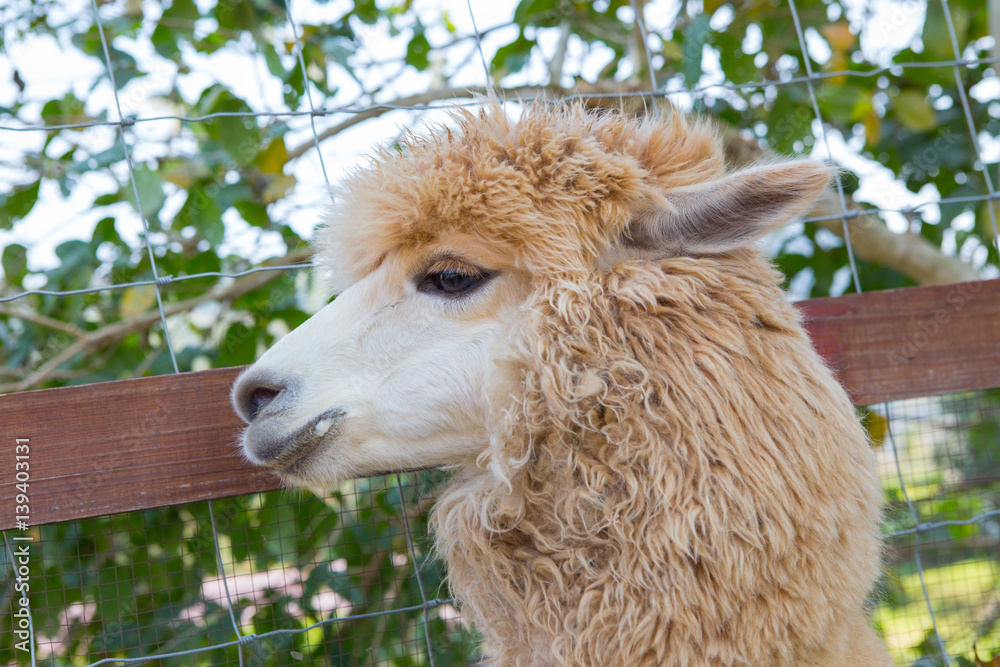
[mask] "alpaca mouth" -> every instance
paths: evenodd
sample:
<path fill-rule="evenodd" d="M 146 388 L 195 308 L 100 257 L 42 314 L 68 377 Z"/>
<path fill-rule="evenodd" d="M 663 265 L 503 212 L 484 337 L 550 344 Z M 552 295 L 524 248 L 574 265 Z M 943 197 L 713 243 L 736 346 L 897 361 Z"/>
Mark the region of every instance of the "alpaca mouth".
<path fill-rule="evenodd" d="M 322 445 L 329 438 L 335 438 L 345 415 L 344 410 L 333 409 L 316 416 L 311 420 L 283 444 L 275 443 L 270 447 L 265 448 L 265 452 L 272 455 L 262 457 L 260 464 L 279 473 L 298 473 L 307 461 Z"/>

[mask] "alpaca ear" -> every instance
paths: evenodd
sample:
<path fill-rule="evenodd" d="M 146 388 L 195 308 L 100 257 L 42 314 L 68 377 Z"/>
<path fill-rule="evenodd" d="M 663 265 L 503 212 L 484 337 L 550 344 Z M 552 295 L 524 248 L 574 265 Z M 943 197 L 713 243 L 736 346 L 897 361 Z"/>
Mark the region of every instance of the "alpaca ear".
<path fill-rule="evenodd" d="M 827 185 L 830 175 L 829 168 L 817 162 L 801 160 L 753 166 L 705 184 L 667 191 L 659 201 L 650 201 L 636 210 L 622 241 L 624 254 L 647 256 L 651 253 L 663 255 L 703 254 L 724 252 L 747 246 L 806 211 Z"/>

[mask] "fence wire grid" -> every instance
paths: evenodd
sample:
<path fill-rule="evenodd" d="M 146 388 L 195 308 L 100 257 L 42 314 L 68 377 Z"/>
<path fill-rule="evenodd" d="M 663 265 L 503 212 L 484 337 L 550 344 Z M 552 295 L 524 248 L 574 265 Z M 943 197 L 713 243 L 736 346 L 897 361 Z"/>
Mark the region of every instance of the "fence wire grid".
<path fill-rule="evenodd" d="M 476 660 L 476 640 L 447 596 L 441 566 L 429 555 L 426 518 L 436 487 L 447 479 L 447 473 L 427 472 L 354 480 L 324 498 L 267 493 L 5 532 L 0 563 L 6 621 L 15 629 L 17 604 L 30 609 L 29 664 L 298 664 L 458 664 Z M 984 657 L 1000 651 L 1000 448 L 1000 389 L 874 405 L 862 410 L 877 449 L 887 498 L 885 537 L 888 545 L 886 575 L 872 603 L 874 620 L 899 664 L 977 664 L 967 659 L 974 644 Z M 485 86 L 413 96 L 386 103 L 317 106 L 309 82 L 304 39 L 288 3 L 284 17 L 294 37 L 292 50 L 303 78 L 307 109 L 136 116 L 123 113 L 112 55 L 98 0 L 89 0 L 118 120 L 55 124 L 24 123 L 15 117 L 0 125 L 0 132 L 13 133 L 115 128 L 139 219 L 151 278 L 64 290 L 26 289 L 0 299 L 12 303 L 31 296 L 61 297 L 152 286 L 164 345 L 174 372 L 180 372 L 167 319 L 184 310 L 165 307 L 164 291 L 191 281 L 234 280 L 268 272 L 297 272 L 311 263 L 261 265 L 239 271 L 204 271 L 177 275 L 160 272 L 134 161 L 137 126 L 170 120 L 185 124 L 305 117 L 327 193 L 333 192 L 320 143 L 344 128 L 390 111 L 413 111 L 415 117 L 457 105 L 480 105 L 469 93 L 496 92 L 472 1 L 467 1 L 474 51 L 485 71 Z M 926 206 L 983 202 L 988 213 L 995 248 L 1000 247 L 994 202 L 1000 198 L 982 151 L 962 68 L 997 64 L 1000 57 L 963 57 L 947 0 L 928 0 L 941 5 L 954 59 L 930 62 L 902 62 L 864 70 L 814 71 L 796 1 L 787 0 L 807 75 L 666 90 L 649 67 L 650 90 L 555 96 L 540 87 L 520 87 L 517 102 L 612 98 L 668 99 L 803 86 L 811 103 L 815 138 L 833 155 L 816 88 L 827 80 L 901 75 L 908 69 L 951 69 L 974 155 L 972 165 L 985 185 L 986 195 L 936 198 L 902 208 L 860 206 L 848 201 L 840 175 L 835 181 L 840 213 L 806 218 L 802 223 L 842 220 L 853 288 L 863 291 L 851 239 L 850 221 L 884 213 L 912 214 Z M 29 539 L 38 550 L 31 563 L 34 586 L 30 599 L 16 592 L 17 546 Z M 644 4 L 630 0 L 649 63 L 653 61 Z M 30 312 L 0 311 L 4 314 L 67 330 L 71 328 Z M 25 656 L 8 650 L 8 665 L 23 665 Z M 353 613 L 374 600 L 374 612 Z M 324 537 L 303 542 L 304 534 Z"/>

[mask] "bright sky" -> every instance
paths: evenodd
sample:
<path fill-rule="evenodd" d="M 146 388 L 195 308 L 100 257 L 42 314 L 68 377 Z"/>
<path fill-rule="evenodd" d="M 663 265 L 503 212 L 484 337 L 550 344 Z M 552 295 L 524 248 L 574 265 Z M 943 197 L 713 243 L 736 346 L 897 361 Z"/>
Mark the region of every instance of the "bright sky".
<path fill-rule="evenodd" d="M 5 33 L 0 61 L 0 105 L 12 104 L 18 92 L 11 79 L 15 68 L 27 85 L 25 96 L 42 101 L 59 97 L 70 91 L 87 102 L 88 113 L 114 107 L 111 85 L 103 79 L 90 91 L 103 66 L 48 36 L 31 37 L 15 43 Z M 29 264 L 37 269 L 57 264 L 53 248 L 67 239 L 88 237 L 97 221 L 109 211 L 89 209 L 95 195 L 117 190 L 117 182 L 106 173 L 94 173 L 85 176 L 81 184 L 66 198 L 52 181 L 44 181 L 40 199 L 29 216 L 10 231 L 0 231 L 0 246 L 16 241 L 29 248 Z M 208 85 L 220 80 L 257 110 L 285 109 L 280 87 L 248 43 L 206 56 L 191 51 L 185 55 L 191 71 L 180 78 L 180 93 L 192 102 Z M 887 63 L 892 53 L 918 39 L 923 21 L 923 4 L 907 0 L 850 0 L 848 18 L 858 26 L 867 21 L 861 42 L 867 56 Z M 858 199 L 882 206 L 905 207 L 938 198 L 933 188 L 912 194 L 883 167 L 858 155 L 859 140 L 830 133 L 829 144 L 836 161 L 863 177 Z M 145 117 L 177 113 L 160 98 L 174 82 L 175 66 L 155 54 L 147 38 L 135 41 L 119 38 L 114 45 L 134 56 L 150 74 L 129 83 L 120 93 L 124 113 Z M 387 140 L 430 114 L 398 111 L 364 123 L 323 144 L 323 159 L 332 182 L 360 159 L 373 144 Z M 272 218 L 286 221 L 307 238 L 329 200 L 315 149 L 289 167 L 299 182 L 292 194 L 270 210 Z M 22 168 L 25 153 L 36 152 L 44 139 L 41 133 L 0 131 L 0 192 L 26 180 Z M 226 216 L 227 236 L 224 250 L 262 259 L 279 251 L 277 236 L 263 236 L 232 211 Z M 357 23 L 365 55 L 389 63 L 402 59 L 409 36 L 391 37 L 385 25 L 370 27 Z M 462 35 L 474 32 L 465 0 L 417 1 L 412 3 L 426 25 L 437 26 L 443 10 Z M 158 155 L 163 145 L 158 141 L 174 132 L 178 120 L 136 124 L 130 147 L 138 158 Z M 456 85 L 481 85 L 485 79 L 481 61 L 470 43 L 449 50 L 447 68 L 460 67 L 453 80 Z M 311 0 L 291 1 L 292 17 L 299 22 L 316 23 L 341 17 L 348 3 L 343 0 L 321 3 Z M 515 0 L 474 1 L 475 22 L 481 31 L 511 21 Z M 571 40 L 567 67 L 592 76 L 607 62 L 608 56 Z M 380 97 L 380 101 L 427 90 L 434 75 L 413 73 L 397 78 Z M 651 34 L 669 26 L 679 0 L 656 0 L 647 6 L 647 21 Z M 328 108 L 350 103 L 361 89 L 338 69 L 339 94 L 325 103 Z M 142 224 L 127 203 L 119 207 L 119 233 L 136 240 Z M 545 80 L 545 62 L 537 56 L 524 73 L 503 81 L 508 86 Z M 96 150 L 111 146 L 119 139 L 115 128 L 94 128 L 82 134 Z M 90 16 L 90 0 L 68 0 L 62 7 L 65 17 L 50 17 L 50 23 Z M 295 147 L 312 138 L 307 118 L 292 119 L 286 145 Z M 488 34 L 483 45 L 488 61 L 499 45 L 513 40 L 517 30 L 511 27 Z M 972 91 L 979 101 L 1000 100 L 1000 84 L 995 77 Z M 815 32 L 806 35 L 811 53 L 822 62 L 829 54 Z M 985 161 L 1000 160 L 1000 145 L 983 132 Z M 718 65 L 707 58 L 702 85 L 723 80 Z M 168 217 L 183 204 L 184 193 L 175 191 L 165 202 L 163 215 Z M 555 30 L 539 34 L 542 52 L 549 53 L 555 48 Z M 399 66 L 389 65 L 369 71 L 373 81 L 389 76 Z M 427 34 L 432 44 L 449 41 L 442 27 Z M 317 130 L 341 121 L 342 115 L 317 120 Z M 22 116 L 27 121 L 37 120 L 41 101 Z M 901 215 L 887 221 L 898 232 L 907 226 Z M 826 157 L 824 142 L 816 142 L 813 155 Z M 214 27 L 206 20 L 195 28 L 208 32 Z M 120 4 L 102 8 L 104 12 L 121 11 Z M 715 21 L 727 21 L 725 12 L 718 12 Z M 58 154 L 58 139 L 47 153 Z M 153 14 L 159 3 L 146 3 Z M 16 124 L 0 118 L 0 125 Z M 124 182 L 127 173 L 116 174 Z"/>

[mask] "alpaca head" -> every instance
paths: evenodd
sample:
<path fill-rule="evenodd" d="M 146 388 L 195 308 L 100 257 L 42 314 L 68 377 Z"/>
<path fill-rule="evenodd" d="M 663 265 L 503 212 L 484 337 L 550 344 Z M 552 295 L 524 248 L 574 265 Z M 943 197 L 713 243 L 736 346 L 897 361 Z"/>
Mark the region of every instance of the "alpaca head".
<path fill-rule="evenodd" d="M 719 142 L 710 128 L 675 115 L 663 120 L 643 120 L 538 104 L 513 120 L 497 105 L 477 114 L 456 112 L 452 123 L 379 150 L 368 167 L 355 171 L 340 188 L 336 207 L 316 236 L 317 262 L 329 275 L 339 297 L 275 345 L 237 381 L 232 393 L 235 408 L 248 424 L 242 446 L 250 461 L 271 468 L 289 482 L 322 488 L 348 478 L 386 471 L 471 463 L 488 449 L 498 411 L 521 386 L 513 365 L 496 363 L 519 345 L 545 346 L 544 331 L 525 332 L 525 317 L 542 296 L 579 290 L 621 262 L 736 253 L 805 210 L 827 184 L 828 169 L 811 161 L 774 162 L 726 174 Z"/>

